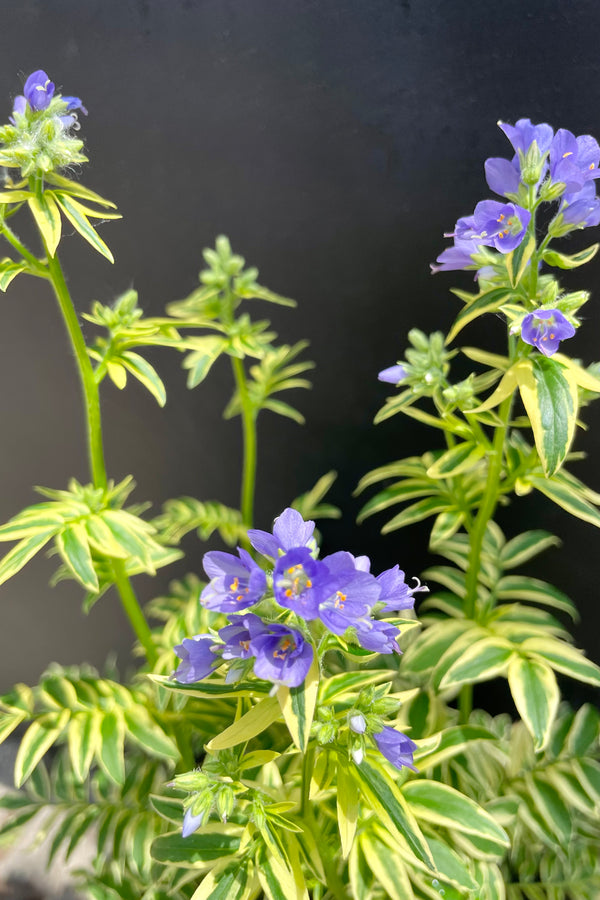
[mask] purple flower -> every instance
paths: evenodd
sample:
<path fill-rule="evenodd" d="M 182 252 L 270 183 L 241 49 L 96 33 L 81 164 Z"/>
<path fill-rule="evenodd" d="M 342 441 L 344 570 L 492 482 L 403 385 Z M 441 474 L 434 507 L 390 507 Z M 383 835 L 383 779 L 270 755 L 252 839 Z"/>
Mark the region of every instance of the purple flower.
<path fill-rule="evenodd" d="M 378 380 L 384 382 L 396 385 L 406 378 L 408 373 L 406 367 L 400 364 L 396 364 L 383 370 L 378 373 Z"/>
<path fill-rule="evenodd" d="M 314 655 L 312 645 L 306 641 L 299 631 L 277 623 L 271 623 L 268 631 L 256 636 L 252 639 L 250 647 L 256 658 L 254 665 L 254 672 L 256 676 L 277 684 L 281 684 L 291 687 L 298 687 L 304 681 L 313 661 Z"/>
<path fill-rule="evenodd" d="M 356 630 L 358 643 L 365 649 L 382 654 L 401 653 L 397 640 L 400 635 L 400 630 L 395 626 L 390 623 L 373 619 L 373 618 L 364 617 L 353 623 Z"/>
<path fill-rule="evenodd" d="M 220 658 L 212 651 L 215 644 L 213 637 L 203 633 L 192 638 L 185 638 L 182 643 L 174 648 L 174 652 L 182 661 L 174 674 L 175 679 L 181 683 L 192 683 L 205 679 L 220 663 Z"/>
<path fill-rule="evenodd" d="M 28 77 L 25 83 L 23 91 L 25 98 L 33 110 L 38 111 L 46 109 L 49 105 L 54 94 L 55 86 L 49 79 L 46 73 L 42 70 L 37 70 Z"/>
<path fill-rule="evenodd" d="M 544 310 L 540 309 L 533 313 L 528 314 L 523 320 L 521 328 L 521 338 L 527 343 L 536 347 L 546 356 L 552 356 L 558 348 L 560 341 L 572 337 L 575 333 L 575 328 L 558 309 Z"/>
<path fill-rule="evenodd" d="M 520 170 L 518 159 L 513 160 L 512 162 L 503 158 L 490 158 L 485 161 L 485 173 L 487 182 L 490 189 L 496 193 L 505 196 L 518 193 L 520 182 Z"/>
<path fill-rule="evenodd" d="M 211 580 L 201 595 L 201 602 L 207 608 L 226 613 L 239 611 L 252 605 L 261 599 L 266 589 L 266 574 L 254 561 L 248 552 L 238 548 L 239 558 L 222 551 L 212 551 L 205 554 L 203 561 L 204 569 Z"/>
<path fill-rule="evenodd" d="M 397 768 L 408 767 L 414 771 L 418 771 L 413 764 L 413 753 L 418 747 L 412 740 L 402 733 L 389 726 L 384 726 L 382 731 L 373 735 L 375 741 L 379 750 L 385 758 Z"/>
<path fill-rule="evenodd" d="M 356 624 L 358 620 L 368 616 L 372 607 L 380 597 L 381 589 L 374 576 L 369 573 L 356 568 L 354 559 L 351 554 L 341 552 L 333 554 L 323 560 L 330 576 L 326 595 L 320 604 L 318 611 L 319 618 L 332 633 L 342 636 L 348 628 Z"/>
<path fill-rule="evenodd" d="M 563 222 L 574 227 L 588 227 L 600 224 L 600 200 L 596 196 L 595 185 L 593 181 L 587 181 L 579 192 L 563 195 L 563 203 L 560 210 L 563 216 Z"/>
<path fill-rule="evenodd" d="M 250 613 L 243 615 L 230 616 L 230 624 L 220 629 L 219 637 L 224 643 L 222 651 L 222 658 L 227 660 L 237 658 L 245 660 L 254 655 L 250 646 L 253 638 L 268 631 L 269 626 L 257 615 Z"/>
<path fill-rule="evenodd" d="M 280 516 L 275 519 L 273 530 L 273 534 L 257 529 L 248 529 L 248 535 L 252 545 L 259 553 L 277 559 L 280 549 L 284 552 L 296 547 L 312 546 L 314 542 L 313 533 L 315 525 L 313 521 L 305 522 L 298 511 L 288 507 Z"/>
<path fill-rule="evenodd" d="M 525 154 L 535 139 L 541 154 L 546 153 L 550 148 L 553 137 L 553 128 L 545 122 L 538 125 L 533 125 L 530 119 L 525 118 L 517 121 L 514 126 L 499 121 L 498 125 L 505 134 L 511 143 L 516 153 L 520 151 Z"/>
<path fill-rule="evenodd" d="M 420 591 L 428 591 L 427 586 L 422 586 L 418 580 L 415 588 L 411 588 L 406 584 L 404 572 L 397 565 L 381 573 L 376 579 L 381 588 L 381 595 L 379 601 L 386 603 L 382 610 L 389 612 L 414 608 L 414 593 Z"/>
<path fill-rule="evenodd" d="M 308 621 L 317 618 L 319 614 L 319 605 L 327 585 L 327 571 L 322 562 L 315 560 L 306 547 L 294 547 L 277 560 L 273 576 L 273 588 L 276 600 L 280 605 L 290 609 Z"/>
<path fill-rule="evenodd" d="M 490 199 L 477 204 L 473 215 L 475 229 L 479 235 L 480 243 L 490 246 L 503 253 L 511 252 L 521 243 L 531 218 L 530 212 L 513 203 L 505 204 Z"/>
<path fill-rule="evenodd" d="M 550 170 L 552 181 L 566 183 L 566 192 L 572 192 L 580 190 L 586 182 L 600 176 L 600 171 L 598 167 L 600 160 L 600 147 L 595 139 L 589 135 L 583 135 L 576 137 L 569 131 L 561 128 L 556 134 L 550 148 Z"/>
<path fill-rule="evenodd" d="M 85 115 L 89 114 L 87 110 L 84 106 L 80 98 L 72 96 L 68 96 L 62 95 L 61 99 L 67 103 L 67 111 L 72 112 L 79 110 Z"/>
<path fill-rule="evenodd" d="M 447 248 L 436 258 L 436 264 L 430 264 L 432 275 L 442 271 L 449 271 L 464 270 L 477 267 L 472 258 L 472 254 L 476 253 L 479 245 L 483 243 L 481 240 L 478 244 L 470 239 L 461 239 L 456 237 L 453 246 Z"/>
<path fill-rule="evenodd" d="M 195 832 L 202 824 L 205 817 L 204 810 L 197 815 L 193 815 L 189 807 L 185 812 L 183 821 L 182 832 L 182 837 L 186 838 Z"/>

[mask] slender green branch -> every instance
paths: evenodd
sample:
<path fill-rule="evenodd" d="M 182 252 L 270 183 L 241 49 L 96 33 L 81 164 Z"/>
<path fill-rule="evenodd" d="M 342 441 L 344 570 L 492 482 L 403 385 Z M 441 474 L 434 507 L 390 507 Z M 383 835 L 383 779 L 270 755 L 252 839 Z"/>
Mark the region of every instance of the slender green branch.
<path fill-rule="evenodd" d="M 301 815 L 305 816 L 309 807 L 310 799 L 310 786 L 314 767 L 315 747 L 309 743 L 303 757 L 301 796 Z"/>
<path fill-rule="evenodd" d="M 241 491 L 241 511 L 244 524 L 247 528 L 251 528 L 253 524 L 257 455 L 257 443 L 256 414 L 250 399 L 244 366 L 242 360 L 236 357 L 232 357 L 232 365 L 236 383 L 240 398 L 244 445 L 243 468 Z"/>
<path fill-rule="evenodd" d="M 46 248 L 48 267 L 48 274 L 56 296 L 76 359 L 84 397 L 86 417 L 88 454 L 91 475 L 95 488 L 107 488 L 107 479 L 104 455 L 99 393 L 93 369 L 81 329 L 58 256 L 50 257 Z M 124 609 L 138 639 L 144 648 L 149 665 L 153 665 L 158 657 L 152 638 L 151 632 L 125 570 L 123 562 L 118 560 L 113 565 L 116 586 Z"/>
<path fill-rule="evenodd" d="M 48 278 L 49 276 L 48 272 L 41 262 L 31 253 L 7 224 L 3 220 L 0 229 L 0 230 L 7 240 L 30 266 L 30 273 L 39 277 Z"/>
<path fill-rule="evenodd" d="M 144 649 L 148 662 L 152 667 L 156 662 L 158 655 L 152 637 L 150 628 L 145 618 L 137 598 L 125 570 L 125 566 L 123 560 L 114 560 L 112 565 L 115 581 L 123 607 L 133 629 Z"/>

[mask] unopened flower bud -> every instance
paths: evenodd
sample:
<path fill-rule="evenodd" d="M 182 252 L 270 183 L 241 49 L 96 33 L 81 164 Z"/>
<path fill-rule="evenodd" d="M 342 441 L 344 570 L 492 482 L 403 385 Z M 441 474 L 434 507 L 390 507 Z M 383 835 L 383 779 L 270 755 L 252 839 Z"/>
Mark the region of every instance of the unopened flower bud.
<path fill-rule="evenodd" d="M 349 726 L 352 731 L 358 734 L 363 734 L 366 730 L 366 721 L 364 716 L 360 713 L 355 713 L 349 717 Z"/>

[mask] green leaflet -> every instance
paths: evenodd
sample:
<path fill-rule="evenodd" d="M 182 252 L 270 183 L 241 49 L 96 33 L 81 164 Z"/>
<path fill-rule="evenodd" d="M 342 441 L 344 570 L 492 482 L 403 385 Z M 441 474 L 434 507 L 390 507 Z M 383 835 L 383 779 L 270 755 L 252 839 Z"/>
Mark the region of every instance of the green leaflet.
<path fill-rule="evenodd" d="M 306 752 L 315 710 L 320 678 L 319 663 L 317 655 L 313 653 L 313 661 L 304 682 L 297 687 L 291 688 L 281 685 L 277 692 L 277 698 L 287 726 L 295 744 L 302 752 Z"/>
<path fill-rule="evenodd" d="M 185 867 L 205 867 L 217 863 L 222 857 L 237 853 L 240 842 L 240 826 L 225 825 L 214 823 L 209 823 L 203 827 L 201 834 L 197 832 L 184 839 L 180 830 L 160 836 L 153 843 L 151 849 L 152 858 L 163 864 L 173 864 Z M 181 806 L 179 802 L 180 816 L 181 821 Z"/>
<path fill-rule="evenodd" d="M 261 700 L 244 715 L 207 744 L 207 749 L 214 751 L 229 748 L 248 740 L 261 733 L 280 717 L 281 712 L 278 700 L 274 697 L 267 697 Z"/>
<path fill-rule="evenodd" d="M 6 554 L 0 562 L 0 584 L 5 582 L 23 568 L 29 560 L 45 546 L 57 530 L 56 525 L 51 528 L 38 532 L 30 537 L 26 538 L 21 541 Z"/>
<path fill-rule="evenodd" d="M 541 817 L 548 832 L 558 840 L 560 846 L 565 847 L 570 840 L 572 829 L 571 817 L 567 807 L 557 790 L 539 775 L 526 776 L 529 795 L 535 804 L 536 810 Z"/>
<path fill-rule="evenodd" d="M 572 269 L 585 264 L 591 260 L 596 254 L 600 246 L 600 244 L 595 244 L 575 254 L 571 255 L 564 254 L 548 249 L 543 252 L 542 257 L 544 261 L 549 265 L 563 269 Z"/>
<path fill-rule="evenodd" d="M 56 537 L 56 546 L 60 555 L 77 580 L 89 591 L 95 592 L 99 591 L 99 583 L 92 559 L 87 538 L 86 527 L 80 522 L 75 522 L 61 530 Z"/>
<path fill-rule="evenodd" d="M 573 515 L 600 528 L 600 513 L 585 496 L 582 490 L 578 490 L 576 487 L 564 482 L 558 478 L 545 478 L 540 475 L 527 475 L 527 482 L 555 503 Z M 563 473 L 558 473 L 559 477 Z"/>
<path fill-rule="evenodd" d="M 448 503 L 446 498 L 432 497 L 420 501 L 410 506 L 397 515 L 384 525 L 381 530 L 381 534 L 387 534 L 393 531 L 446 511 Z"/>
<path fill-rule="evenodd" d="M 116 208 L 114 203 L 106 199 L 79 183 L 71 180 L 52 172 L 53 173 L 47 173 L 45 177 L 47 181 L 61 190 L 61 193 L 65 193 L 91 201 L 108 208 Z"/>
<path fill-rule="evenodd" d="M 216 866 L 204 879 L 192 896 L 191 900 L 241 900 L 246 894 L 249 876 L 249 860 L 229 862 L 224 865 Z"/>
<path fill-rule="evenodd" d="M 572 372 L 553 359 L 542 356 L 535 356 L 528 366 L 524 363 L 518 366 L 517 378 L 522 399 L 532 426 L 537 450 L 546 476 L 551 476 L 559 469 L 569 450 L 575 432 L 578 404 L 578 395 L 577 384 Z"/>
<path fill-rule="evenodd" d="M 520 281 L 536 248 L 536 242 L 534 236 L 530 236 L 522 241 L 516 249 L 504 256 L 507 273 L 512 287 L 515 288 Z"/>
<path fill-rule="evenodd" d="M 554 674 L 550 666 L 540 661 L 517 655 L 509 661 L 508 678 L 511 693 L 519 714 L 533 737 L 536 751 L 545 748 L 550 738 L 551 730 L 558 708 L 560 694 Z"/>
<path fill-rule="evenodd" d="M 392 833 L 405 840 L 412 852 L 431 870 L 435 869 L 431 854 L 412 811 L 403 794 L 382 766 L 380 760 L 367 756 L 359 765 L 354 765 L 354 772 L 362 791 L 383 823 Z"/>
<path fill-rule="evenodd" d="M 497 846 L 498 855 L 502 855 L 509 844 L 509 839 L 505 832 L 485 810 L 472 800 L 448 785 L 428 780 L 418 780 L 407 783 L 402 790 L 404 795 L 416 817 L 432 824 L 485 838 Z"/>
<path fill-rule="evenodd" d="M 568 614 L 575 622 L 578 618 L 577 609 L 571 600 L 562 592 L 549 583 L 527 576 L 509 575 L 500 579 L 496 586 L 496 595 L 499 600 L 522 600 L 547 606 L 558 609 Z"/>
<path fill-rule="evenodd" d="M 452 477 L 468 471 L 476 465 L 478 461 L 484 457 L 486 452 L 484 447 L 471 441 L 467 441 L 453 447 L 441 455 L 433 465 L 429 467 L 426 474 L 430 478 L 438 479 Z"/>
<path fill-rule="evenodd" d="M 431 531 L 430 538 L 430 547 L 433 548 L 439 544 L 448 540 L 457 532 L 462 525 L 464 520 L 464 513 L 456 509 L 440 513 L 437 517 Z"/>
<path fill-rule="evenodd" d="M 187 385 L 190 389 L 196 387 L 205 379 L 214 363 L 225 349 L 227 345 L 227 339 L 217 336 L 205 336 L 189 339 L 188 346 L 195 348 L 184 358 L 183 367 L 189 371 Z"/>
<path fill-rule="evenodd" d="M 516 568 L 550 547 L 560 545 L 560 539 L 545 530 L 533 530 L 522 533 L 513 538 L 504 545 L 500 553 L 500 561 L 505 569 L 511 569 Z"/>
<path fill-rule="evenodd" d="M 414 895 L 411 884 L 403 858 L 398 852 L 394 852 L 388 844 L 378 839 L 374 828 L 371 832 L 363 832 L 360 839 L 361 848 L 368 865 L 376 879 L 377 883 L 381 885 L 392 900 L 414 900 Z"/>
<path fill-rule="evenodd" d="M 0 261 L 0 291 L 5 292 L 14 278 L 18 275 L 29 270 L 29 265 L 26 261 L 16 262 L 9 258 L 5 258 Z"/>
<path fill-rule="evenodd" d="M 504 673 L 514 649 L 507 641 L 492 637 L 488 637 L 480 640 L 468 647 L 445 673 L 440 683 L 440 689 L 454 688 L 463 684 L 489 680 Z"/>
<path fill-rule="evenodd" d="M 160 758 L 165 758 L 177 762 L 180 757 L 179 750 L 174 742 L 151 717 L 149 713 L 141 706 L 125 709 L 124 716 L 128 735 L 149 753 Z"/>
<path fill-rule="evenodd" d="M 439 739 L 433 748 L 426 747 L 423 752 L 417 751 L 415 755 L 415 763 L 421 771 L 438 765 L 452 758 L 472 746 L 472 742 L 482 740 L 489 741 L 498 739 L 491 731 L 480 726 L 469 725 L 459 726 L 448 727 L 439 735 Z"/>
<path fill-rule="evenodd" d="M 61 238 L 61 221 L 60 212 L 56 202 L 52 194 L 48 192 L 44 192 L 39 196 L 30 196 L 27 201 L 38 228 L 43 238 L 48 250 L 48 254 L 53 258 Z"/>
<path fill-rule="evenodd" d="M 408 648 L 403 659 L 403 668 L 410 673 L 423 673 L 434 667 L 449 647 L 453 644 L 455 640 L 473 627 L 473 622 L 464 619 L 446 620 L 435 624 L 423 631 Z"/>
<path fill-rule="evenodd" d="M 56 200 L 62 210 L 71 223 L 83 238 L 98 252 L 112 263 L 114 263 L 114 258 L 110 250 L 106 244 L 99 236 L 88 220 L 87 215 L 88 211 L 76 200 L 72 196 L 68 196 L 64 194 L 55 194 Z"/>
<path fill-rule="evenodd" d="M 61 734 L 70 717 L 70 711 L 64 710 L 60 713 L 48 713 L 41 716 L 31 724 L 21 741 L 15 763 L 14 779 L 16 787 L 20 787 L 29 777 L 46 752 Z"/>
<path fill-rule="evenodd" d="M 382 511 L 394 505 L 418 498 L 434 496 L 438 491 L 438 486 L 424 479 L 405 479 L 395 483 L 374 495 L 363 507 L 357 519 L 359 524 L 369 516 Z"/>
<path fill-rule="evenodd" d="M 123 351 L 119 357 L 118 361 L 149 391 L 156 400 L 159 406 L 163 407 L 166 403 L 166 390 L 164 384 L 156 371 L 151 364 L 138 354 L 131 351 Z"/>
<path fill-rule="evenodd" d="M 540 638 L 534 637 L 527 640 L 521 645 L 520 650 L 546 662 L 555 670 L 572 678 L 600 687 L 600 667 L 589 660 L 579 651 L 566 643 L 552 638 Z"/>
<path fill-rule="evenodd" d="M 355 837 L 360 805 L 360 795 L 356 781 L 352 776 L 352 771 L 346 755 L 339 753 L 337 757 L 337 783 L 336 798 L 338 826 L 340 835 L 342 855 L 344 859 L 348 858 Z"/>
<path fill-rule="evenodd" d="M 100 726 L 100 733 L 99 752 L 97 756 L 98 761 L 105 772 L 112 781 L 117 784 L 122 784 L 125 777 L 124 748 L 125 727 L 122 715 L 120 712 L 108 712 L 102 719 Z"/>
<path fill-rule="evenodd" d="M 100 736 L 101 713 L 97 710 L 76 713 L 69 722 L 68 735 L 69 756 L 75 777 L 81 782 L 85 780 L 89 772 L 92 760 L 98 748 Z"/>
<path fill-rule="evenodd" d="M 458 334 L 465 326 L 478 317 L 488 312 L 495 312 L 505 303 L 511 298 L 511 292 L 505 288 L 495 288 L 482 294 L 476 296 L 465 305 L 456 318 L 454 323 L 447 336 L 446 340 L 446 344 L 451 343 Z"/>

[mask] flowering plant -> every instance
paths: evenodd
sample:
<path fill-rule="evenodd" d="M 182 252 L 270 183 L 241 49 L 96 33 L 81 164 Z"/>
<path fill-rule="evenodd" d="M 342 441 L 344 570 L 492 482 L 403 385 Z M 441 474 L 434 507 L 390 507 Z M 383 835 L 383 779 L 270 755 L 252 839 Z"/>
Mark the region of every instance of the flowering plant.
<path fill-rule="evenodd" d="M 293 302 L 264 288 L 223 236 L 207 251 L 199 286 L 187 299 L 171 303 L 164 317 L 145 317 L 134 290 L 81 316 L 103 332 L 87 345 L 58 256 L 64 219 L 98 252 L 112 261 L 112 254 L 90 220 L 116 218 L 115 205 L 61 172 L 85 160 L 77 113 L 87 114 L 79 98 L 61 96 L 44 71 L 30 75 L 0 135 L 0 162 L 10 173 L 0 194 L 0 231 L 14 253 L 0 262 L 0 290 L 23 274 L 49 281 L 74 352 L 85 405 L 90 484 L 71 481 L 66 490 L 39 489 L 44 499 L 0 526 L 0 540 L 16 543 L 0 562 L 1 584 L 49 545 L 59 561 L 56 579 L 75 579 L 85 591 L 84 611 L 114 587 L 132 626 L 142 663 L 136 677 L 124 683 L 87 667 L 50 667 L 35 688 L 19 685 L 0 698 L 0 737 L 25 725 L 15 765 L 15 788 L 0 804 L 14 813 L 0 829 L 7 835 L 46 809 L 56 823 L 48 854 L 71 853 L 86 832 L 94 834 L 98 849 L 88 870 L 79 873 L 82 890 L 95 899 L 194 900 L 425 898 L 592 898 L 600 877 L 594 846 L 600 797 L 597 713 L 560 709 L 555 671 L 599 685 L 600 671 L 569 643 L 565 627 L 543 606 L 573 614 L 573 604 L 550 584 L 508 573 L 557 541 L 548 532 L 534 531 L 506 539 L 492 518 L 499 502 L 535 489 L 592 524 L 600 524 L 599 497 L 564 469 L 581 406 L 600 392 L 597 375 L 557 351 L 559 342 L 574 336 L 585 292 L 565 293 L 541 265 L 567 269 L 590 259 L 597 246 L 570 257 L 549 247 L 554 238 L 600 222 L 594 190 L 600 153 L 594 141 L 523 121 L 502 127 L 516 150 L 512 160 L 487 160 L 487 181 L 504 201 L 484 201 L 455 227 L 454 245 L 439 256 L 435 270 L 475 268 L 479 293 L 456 292 L 464 304 L 448 337 L 411 331 L 406 360 L 382 371 L 379 378 L 401 387 L 376 418 L 403 412 L 443 432 L 446 448 L 385 465 L 364 477 L 360 490 L 390 478 L 395 481 L 365 504 L 362 517 L 408 502 L 383 529 L 389 531 L 435 515 L 430 548 L 453 565 L 431 567 L 425 578 L 446 588 L 421 601 L 419 623 L 412 606 L 427 587 L 395 566 L 375 576 L 366 557 L 343 551 L 321 554 L 315 520 L 340 514 L 323 499 L 334 477 L 331 472 L 276 517 L 271 532 L 253 527 L 257 416 L 265 410 L 302 422 L 302 415 L 279 394 L 306 386 L 305 342 L 280 346 L 267 321 L 254 321 L 240 306 L 251 298 L 293 307 Z M 240 509 L 186 497 L 170 500 L 154 519 L 144 518 L 145 504 L 126 505 L 135 485 L 130 477 L 117 484 L 107 478 L 99 390 L 107 375 L 120 390 L 133 376 L 164 406 L 166 386 L 142 352 L 149 347 L 170 348 L 182 353 L 190 389 L 202 384 L 218 357 L 229 357 L 235 388 L 224 414 L 242 419 L 244 449 Z M 204 555 L 205 580 L 190 575 L 142 610 L 131 579 L 181 559 L 180 540 L 193 530 L 206 541 L 217 533 L 233 552 L 212 549 Z M 509 325 L 506 357 L 467 347 L 463 353 L 486 370 L 451 384 L 448 345 L 469 322 L 487 312 L 502 313 Z M 472 710 L 472 684 L 506 674 L 521 722 Z M 39 232 L 40 251 L 31 251 L 13 229 L 12 218 L 28 209 Z M 559 203 L 544 238 L 539 242 L 535 215 L 542 203 Z M 512 410 L 518 386 L 526 415 Z"/>

